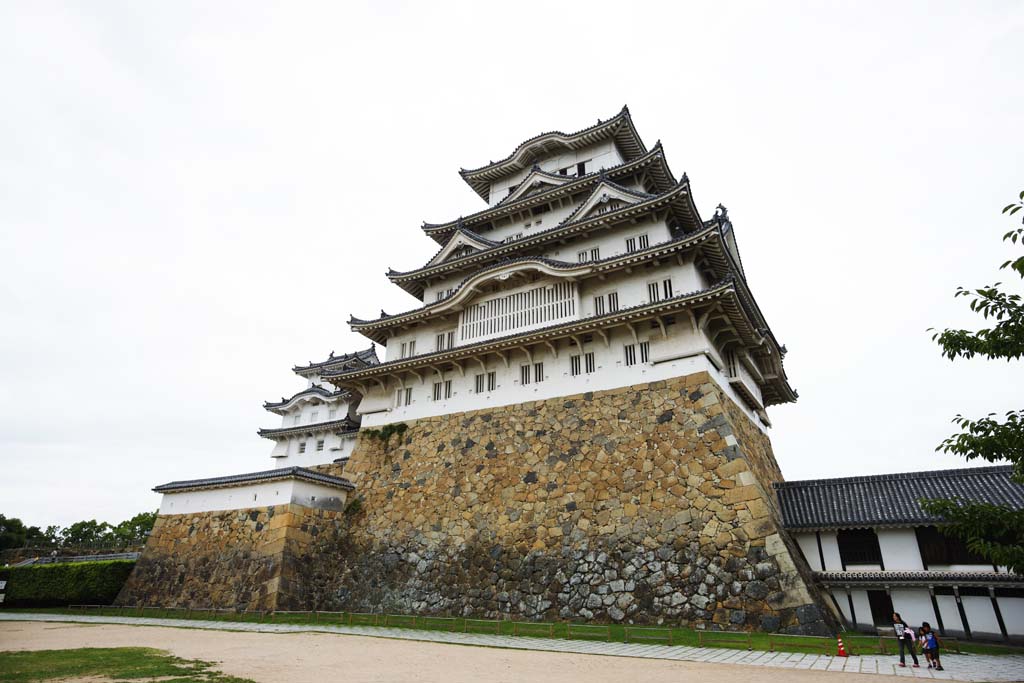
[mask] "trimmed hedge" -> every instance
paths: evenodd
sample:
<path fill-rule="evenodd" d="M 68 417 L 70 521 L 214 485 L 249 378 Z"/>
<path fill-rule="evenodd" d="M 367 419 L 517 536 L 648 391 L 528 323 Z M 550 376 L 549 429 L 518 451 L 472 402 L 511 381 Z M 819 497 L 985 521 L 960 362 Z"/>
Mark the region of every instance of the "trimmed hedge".
<path fill-rule="evenodd" d="M 4 607 L 58 607 L 73 604 L 112 604 L 135 565 L 135 560 L 110 560 L 103 561 L 0 568 L 0 580 L 7 580 Z"/>

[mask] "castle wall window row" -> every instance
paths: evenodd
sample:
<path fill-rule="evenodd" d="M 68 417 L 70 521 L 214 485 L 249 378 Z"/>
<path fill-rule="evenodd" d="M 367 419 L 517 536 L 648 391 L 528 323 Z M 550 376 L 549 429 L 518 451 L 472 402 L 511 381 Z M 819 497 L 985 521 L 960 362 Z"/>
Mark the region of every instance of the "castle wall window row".
<path fill-rule="evenodd" d="M 489 371 L 489 372 L 475 375 L 475 391 L 479 394 L 486 392 L 494 391 L 497 387 L 496 371 Z"/>
<path fill-rule="evenodd" d="M 452 396 L 452 380 L 445 380 L 442 382 L 435 382 L 433 385 L 433 401 L 440 401 L 446 399 L 450 399 Z"/>
<path fill-rule="evenodd" d="M 396 391 L 396 407 L 401 407 L 410 405 L 412 401 L 412 387 L 406 387 L 405 389 L 401 388 Z"/>
<path fill-rule="evenodd" d="M 532 362 L 519 365 L 518 383 L 521 386 L 528 386 L 546 381 L 545 361 Z M 597 371 L 596 354 L 592 351 L 569 356 L 569 375 L 574 376 L 592 374 Z M 624 365 L 633 366 L 637 364 L 637 358 L 642 365 L 650 362 L 650 342 L 644 341 L 637 344 L 623 345 Z M 496 370 L 473 375 L 472 390 L 479 394 L 492 392 L 499 388 Z M 431 383 L 429 394 L 433 401 L 440 401 L 451 399 L 455 394 L 455 383 L 449 379 Z M 396 390 L 395 407 L 403 407 L 412 404 L 414 387 L 407 387 Z"/>
<path fill-rule="evenodd" d="M 618 311 L 619 310 L 618 297 L 618 292 L 612 292 L 605 295 L 599 295 L 594 297 L 594 315 L 598 316 Z"/>
<path fill-rule="evenodd" d="M 454 348 L 455 344 L 455 330 L 450 330 L 440 333 L 436 337 L 436 351 L 442 351 Z"/>
<path fill-rule="evenodd" d="M 647 284 L 648 296 L 648 300 L 652 303 L 665 299 L 670 299 L 673 295 L 673 288 L 671 279 L 665 279 L 660 282 L 651 282 Z"/>
<path fill-rule="evenodd" d="M 649 248 L 649 235 L 644 234 L 636 237 L 631 237 L 626 239 L 626 249 L 627 253 L 630 253 Z"/>
<path fill-rule="evenodd" d="M 578 376 L 582 373 L 589 374 L 594 373 L 596 368 L 595 361 L 595 356 L 593 352 L 586 352 L 586 353 L 574 355 L 570 357 L 570 374 L 573 376 Z"/>
<path fill-rule="evenodd" d="M 544 381 L 544 366 L 542 361 L 531 365 L 525 364 L 520 366 L 520 384 L 524 386 L 529 385 L 531 381 L 538 383 Z"/>

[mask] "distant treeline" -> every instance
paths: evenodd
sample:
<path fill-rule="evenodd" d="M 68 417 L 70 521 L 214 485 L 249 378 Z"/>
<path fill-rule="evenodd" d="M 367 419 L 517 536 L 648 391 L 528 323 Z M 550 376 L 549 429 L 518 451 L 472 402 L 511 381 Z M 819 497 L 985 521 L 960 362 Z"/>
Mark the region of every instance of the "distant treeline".
<path fill-rule="evenodd" d="M 23 548 L 29 547 L 34 548 L 70 549 L 81 548 L 105 548 L 116 549 L 143 544 L 156 519 L 157 512 L 141 512 L 129 519 L 115 525 L 94 520 L 83 520 L 64 527 L 52 525 L 43 529 L 37 526 L 27 526 L 19 519 L 0 514 L 0 550 Z"/>

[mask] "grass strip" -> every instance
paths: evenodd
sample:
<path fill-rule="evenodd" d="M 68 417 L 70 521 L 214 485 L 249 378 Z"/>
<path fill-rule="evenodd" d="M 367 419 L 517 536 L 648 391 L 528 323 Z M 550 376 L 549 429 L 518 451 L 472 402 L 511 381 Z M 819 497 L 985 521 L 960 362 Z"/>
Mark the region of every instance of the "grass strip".
<path fill-rule="evenodd" d="M 90 648 L 9 652 L 0 652 L 0 680 L 4 683 L 23 683 L 75 679 L 87 677 L 104 677 L 113 680 L 133 680 L 160 679 L 162 683 L 255 683 L 251 680 L 226 675 L 214 670 L 212 663 L 175 657 L 166 652 L 149 648 L 128 647 L 124 648 Z"/>

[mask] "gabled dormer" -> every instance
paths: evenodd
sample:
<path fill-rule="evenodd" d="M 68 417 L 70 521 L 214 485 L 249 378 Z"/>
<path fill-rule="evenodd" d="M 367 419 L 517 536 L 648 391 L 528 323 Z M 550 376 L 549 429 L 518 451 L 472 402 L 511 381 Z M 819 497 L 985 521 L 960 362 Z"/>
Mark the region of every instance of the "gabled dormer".
<path fill-rule="evenodd" d="M 572 176 L 549 173 L 540 169 L 538 166 L 534 166 L 529 175 L 503 199 L 498 204 L 503 204 L 519 200 L 566 184 L 575 180 Z"/>
<path fill-rule="evenodd" d="M 485 238 L 471 231 L 461 228 L 456 231 L 448 242 L 424 267 L 429 267 L 462 257 L 500 244 Z"/>
<path fill-rule="evenodd" d="M 649 199 L 655 196 L 644 192 L 632 190 L 605 179 L 596 186 L 588 197 L 564 222 L 567 223 L 584 220 L 617 210 Z"/>

